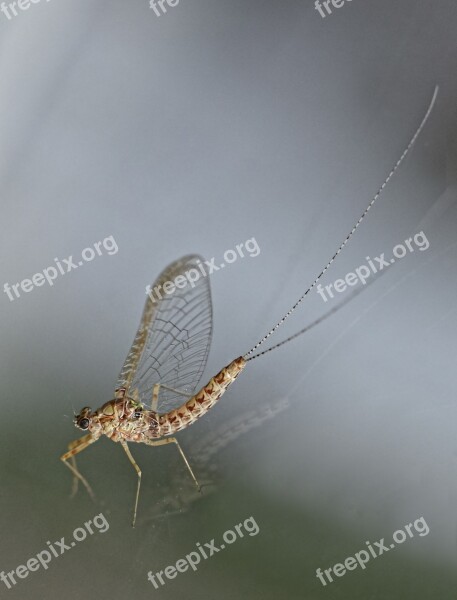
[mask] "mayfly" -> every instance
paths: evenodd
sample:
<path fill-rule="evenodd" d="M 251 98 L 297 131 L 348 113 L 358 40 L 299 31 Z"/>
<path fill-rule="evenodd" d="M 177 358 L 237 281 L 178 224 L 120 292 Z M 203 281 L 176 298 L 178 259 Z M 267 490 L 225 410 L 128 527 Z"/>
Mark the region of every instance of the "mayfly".
<path fill-rule="evenodd" d="M 113 398 L 94 411 L 86 406 L 74 418 L 75 427 L 87 432 L 85 436 L 69 444 L 68 449 L 61 459 L 73 474 L 73 494 L 80 480 L 92 498 L 91 488 L 76 466 L 75 456 L 95 442 L 103 435 L 121 444 L 136 471 L 138 479 L 133 515 L 133 526 L 136 520 L 142 474 L 129 449 L 128 442 L 142 443 L 153 447 L 171 443 L 175 444 L 195 485 L 200 489 L 197 479 L 178 441 L 174 435 L 196 421 L 211 409 L 243 370 L 248 362 L 283 345 L 304 332 L 306 328 L 263 351 L 257 351 L 295 310 L 314 287 L 346 245 L 403 161 L 425 125 L 434 105 L 438 90 L 436 86 L 430 104 L 422 121 L 407 146 L 378 191 L 335 253 L 310 286 L 281 319 L 245 354 L 232 361 L 197 391 L 197 386 L 207 361 L 212 332 L 212 305 L 208 279 L 202 276 L 189 288 L 184 276 L 189 270 L 201 267 L 201 258 L 196 255 L 185 256 L 169 265 L 159 276 L 152 287 L 162 286 L 168 282 L 176 282 L 175 291 L 158 301 L 148 296 L 137 332 L 118 379 Z"/>

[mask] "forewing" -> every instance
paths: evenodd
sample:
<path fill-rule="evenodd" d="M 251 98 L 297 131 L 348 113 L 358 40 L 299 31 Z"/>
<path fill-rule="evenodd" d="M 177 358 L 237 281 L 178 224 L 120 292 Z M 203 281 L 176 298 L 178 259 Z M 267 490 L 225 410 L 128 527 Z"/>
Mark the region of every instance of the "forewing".
<path fill-rule="evenodd" d="M 195 391 L 207 361 L 212 336 L 212 305 L 209 281 L 199 268 L 199 264 L 203 264 L 203 259 L 197 255 L 188 255 L 170 264 L 159 276 L 152 286 L 151 292 L 147 299 L 139 327 L 118 379 L 117 388 L 124 387 L 130 397 L 136 397 L 136 389 L 143 405 L 150 408 L 154 386 L 158 383 L 183 391 L 190 397 Z M 187 401 L 183 395 L 161 388 L 159 396 L 158 412 L 166 412 Z M 162 288 L 166 282 L 177 282 L 181 287 L 174 286 L 174 291 L 167 295 Z M 184 275 L 190 272 L 189 279 L 196 280 L 191 283 Z"/>

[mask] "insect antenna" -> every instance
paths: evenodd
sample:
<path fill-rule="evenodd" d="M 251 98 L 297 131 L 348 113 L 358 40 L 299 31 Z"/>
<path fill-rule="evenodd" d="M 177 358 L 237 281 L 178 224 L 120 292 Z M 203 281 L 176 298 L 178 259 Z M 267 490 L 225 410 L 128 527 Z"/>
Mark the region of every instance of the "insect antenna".
<path fill-rule="evenodd" d="M 435 86 L 433 95 L 427 110 L 419 126 L 408 144 L 379 189 L 370 202 L 358 220 L 332 257 L 310 286 L 273 328 L 262 338 L 244 356 L 244 360 L 250 360 L 250 356 L 279 328 L 301 303 L 318 282 L 341 252 L 376 201 L 381 195 L 384 189 L 391 179 L 416 141 L 427 121 L 432 111 L 438 92 L 438 86 Z M 270 349 L 278 347 L 290 340 L 286 340 Z M 263 354 L 263 352 L 251 357 L 254 358 Z M 291 336 L 292 339 L 297 336 Z"/>

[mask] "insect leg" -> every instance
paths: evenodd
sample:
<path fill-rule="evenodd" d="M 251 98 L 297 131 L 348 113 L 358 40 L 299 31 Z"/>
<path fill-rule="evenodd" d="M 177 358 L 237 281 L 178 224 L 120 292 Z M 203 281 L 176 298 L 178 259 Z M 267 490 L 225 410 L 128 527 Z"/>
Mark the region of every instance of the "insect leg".
<path fill-rule="evenodd" d="M 158 383 L 154 385 L 153 391 L 153 395 L 152 399 L 151 408 L 152 411 L 157 412 L 158 403 L 159 395 L 160 388 L 166 389 L 170 391 L 174 392 L 187 398 L 190 398 L 191 394 L 182 390 L 176 389 L 166 385 Z"/>
<path fill-rule="evenodd" d="M 86 479 L 82 475 L 77 468 L 76 464 L 75 455 L 81 452 L 91 444 L 98 440 L 98 437 L 93 437 L 90 433 L 85 436 L 70 443 L 68 447 L 68 451 L 65 454 L 61 456 L 61 459 L 67 467 L 71 470 L 76 481 L 81 481 L 86 489 L 90 497 L 94 500 L 95 498 L 92 490 Z M 74 478 L 72 492 L 73 496 L 77 489 L 77 485 Z M 67 462 L 71 458 L 71 463 Z"/>
<path fill-rule="evenodd" d="M 168 386 L 164 384 L 158 384 L 163 388 L 172 391 L 185 397 L 190 398 L 191 394 L 185 391 L 181 390 Z"/>
<path fill-rule="evenodd" d="M 170 443 L 175 443 L 181 455 L 192 478 L 199 492 L 201 492 L 201 487 L 197 480 L 187 459 L 177 439 L 173 437 L 169 437 L 171 438 L 167 438 L 160 440 L 149 440 L 145 443 L 152 446 L 158 446 Z"/>
<path fill-rule="evenodd" d="M 135 469 L 137 473 L 138 477 L 137 489 L 134 510 L 134 514 L 133 518 L 132 527 L 135 526 L 139 496 L 141 481 L 142 472 L 134 459 L 126 442 L 121 440 L 121 444 L 125 451 L 131 463 Z"/>
<path fill-rule="evenodd" d="M 159 392 L 161 385 L 160 383 L 154 385 L 153 391 L 153 395 L 151 405 L 151 409 L 153 412 L 157 412 L 158 402 L 159 396 Z"/>

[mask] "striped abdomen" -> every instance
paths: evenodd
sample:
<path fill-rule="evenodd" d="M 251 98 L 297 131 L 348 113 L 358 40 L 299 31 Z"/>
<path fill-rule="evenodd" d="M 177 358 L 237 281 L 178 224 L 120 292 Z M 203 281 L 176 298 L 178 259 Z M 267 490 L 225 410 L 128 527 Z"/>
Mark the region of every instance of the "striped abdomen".
<path fill-rule="evenodd" d="M 160 416 L 159 419 L 159 432 L 160 437 L 172 434 L 186 427 L 208 412 L 220 398 L 229 386 L 236 378 L 246 365 L 246 361 L 242 356 L 233 361 L 210 380 L 197 394 L 193 396 L 184 404 L 180 407 Z"/>

